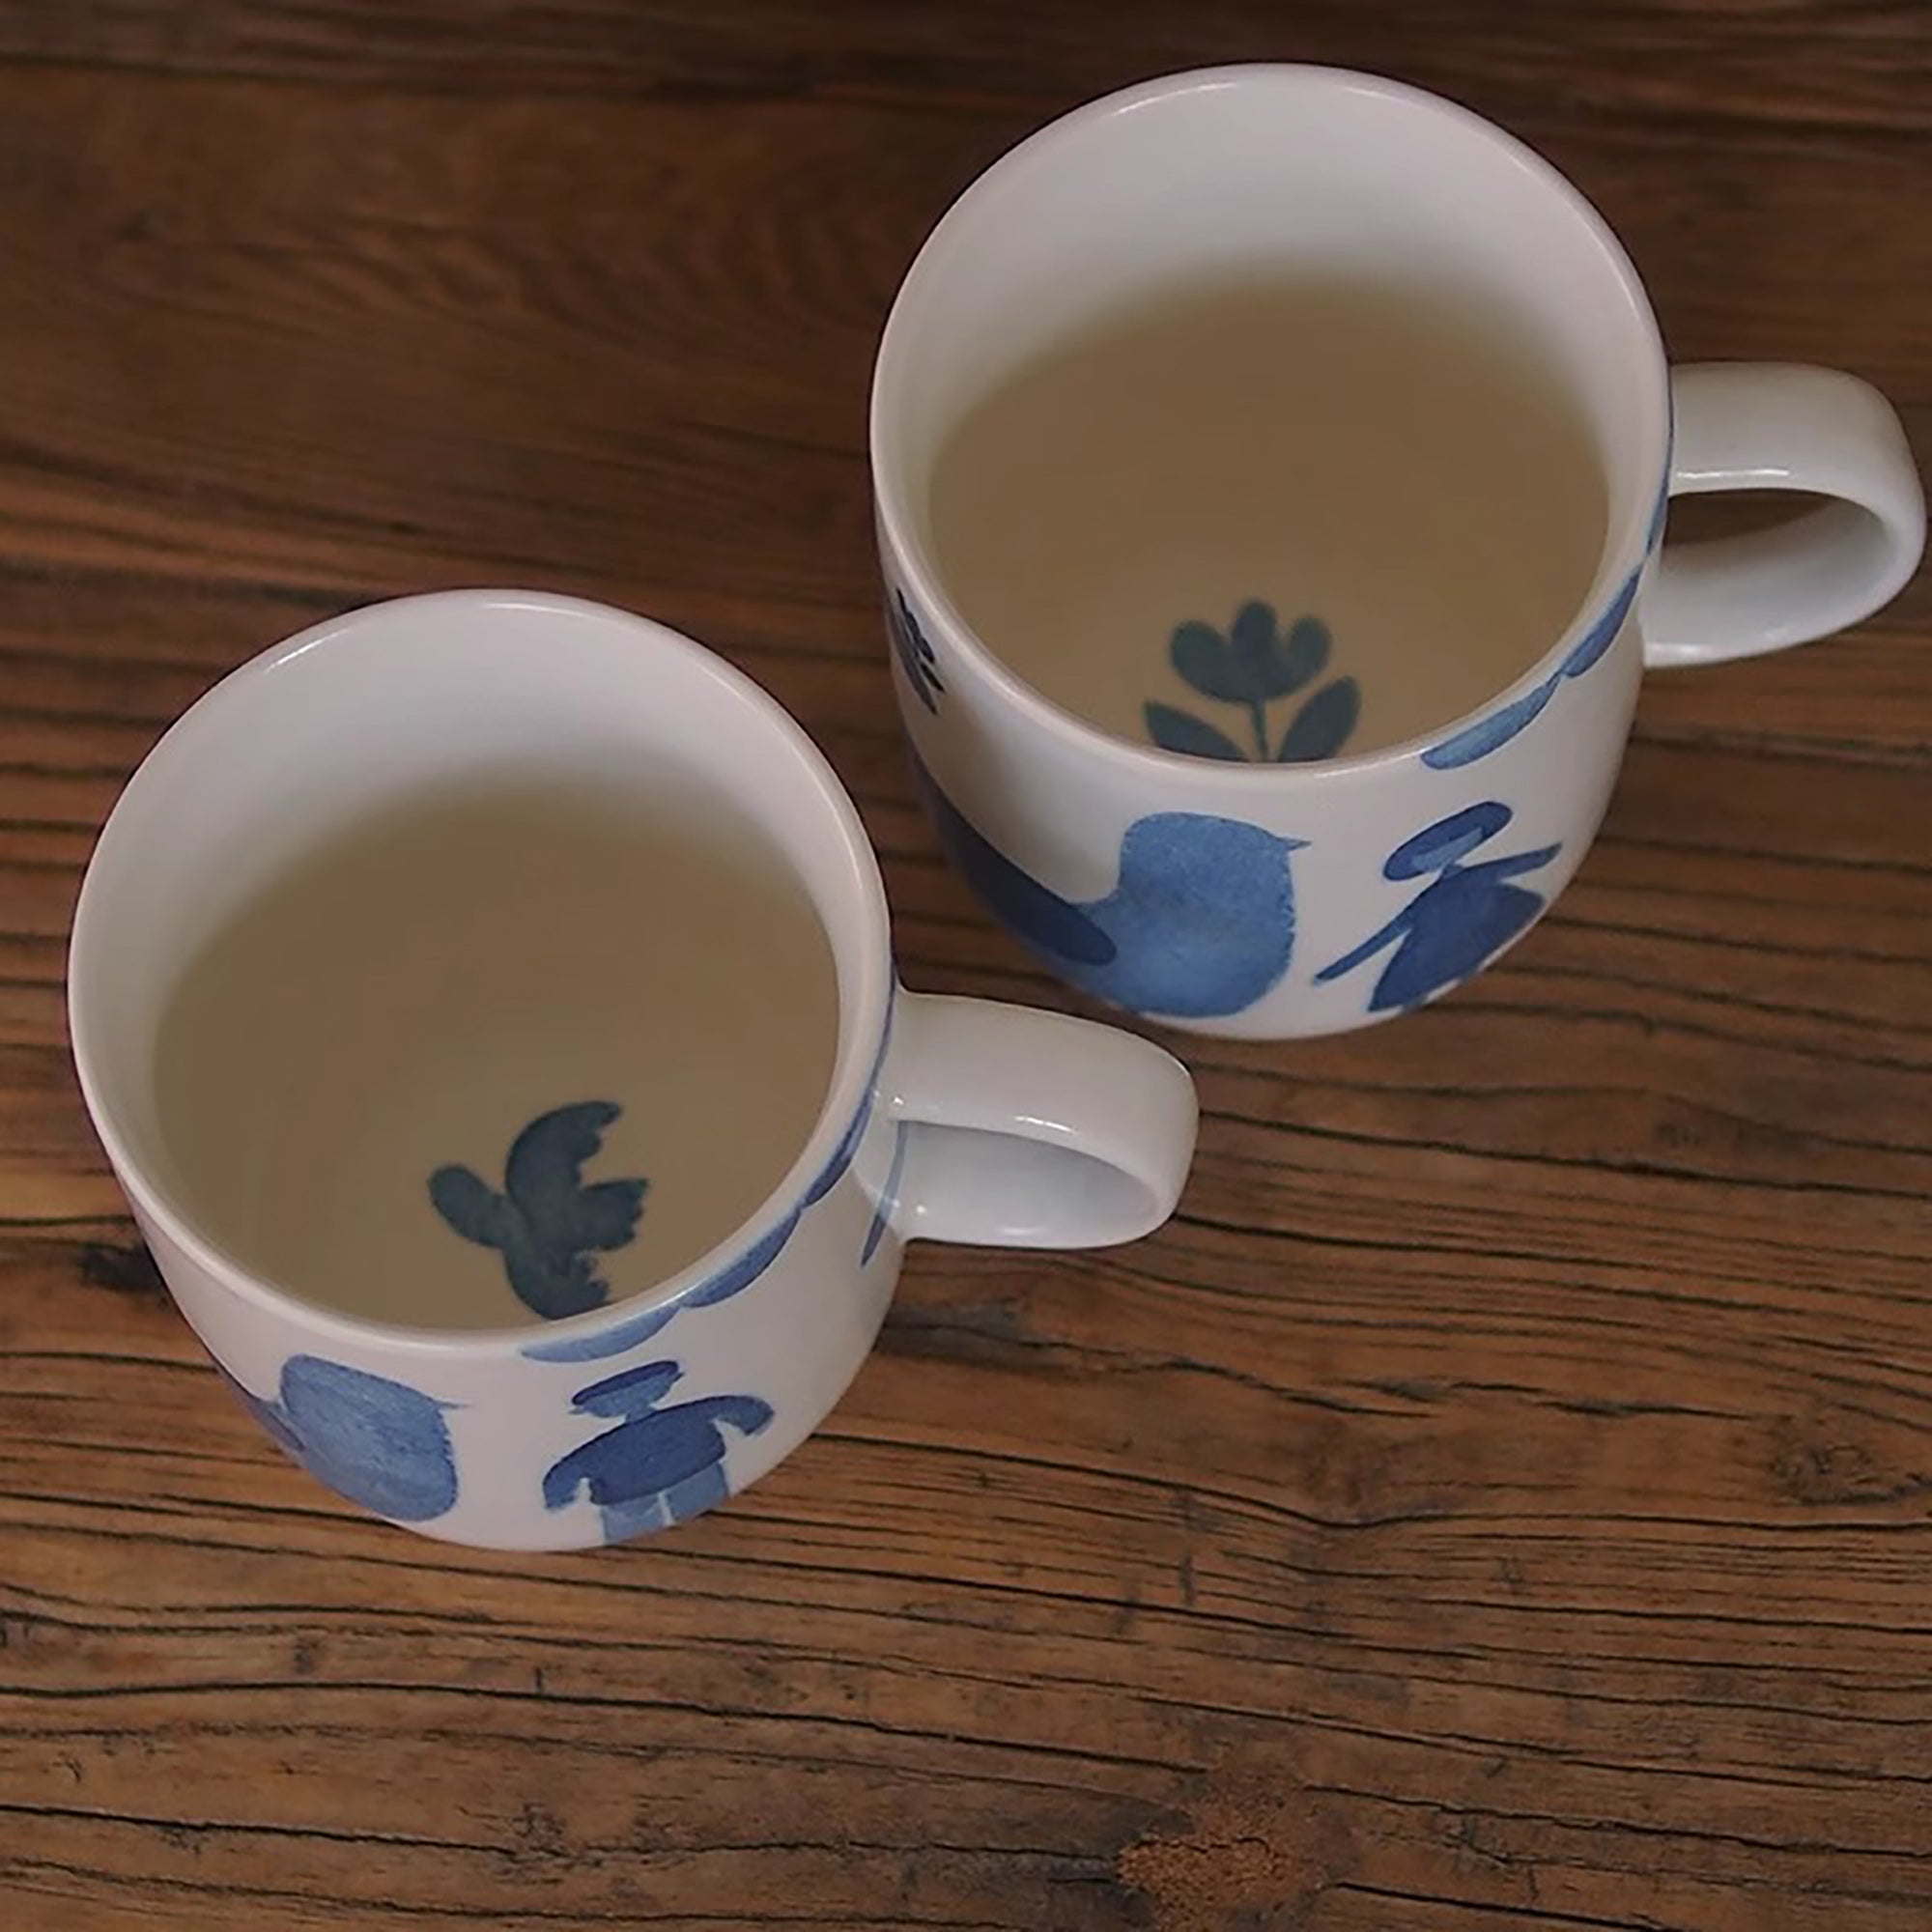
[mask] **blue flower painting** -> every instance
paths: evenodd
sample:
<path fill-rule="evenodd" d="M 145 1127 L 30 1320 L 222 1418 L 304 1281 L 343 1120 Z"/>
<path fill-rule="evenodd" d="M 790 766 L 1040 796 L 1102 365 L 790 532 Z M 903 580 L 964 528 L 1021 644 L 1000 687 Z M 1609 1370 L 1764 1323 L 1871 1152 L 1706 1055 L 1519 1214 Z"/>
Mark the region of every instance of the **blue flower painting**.
<path fill-rule="evenodd" d="M 720 1395 L 668 1405 L 663 1400 L 683 1377 L 680 1363 L 660 1359 L 620 1373 L 579 1391 L 573 1406 L 580 1413 L 618 1418 L 618 1426 L 570 1451 L 548 1470 L 542 1487 L 546 1508 L 557 1511 L 585 1492 L 601 1512 L 606 1542 L 621 1541 L 685 1520 L 725 1499 L 730 1492 L 723 1465 L 728 1449 L 726 1427 L 748 1437 L 765 1430 L 775 1413 L 767 1403 L 749 1395 Z"/>
<path fill-rule="evenodd" d="M 1312 615 L 1299 616 L 1283 632 L 1272 606 L 1256 598 L 1239 606 L 1226 634 L 1200 620 L 1180 623 L 1170 636 L 1170 661 L 1180 679 L 1207 699 L 1244 708 L 1252 753 L 1208 719 L 1162 702 L 1147 701 L 1143 713 L 1150 738 L 1166 751 L 1227 761 L 1299 763 L 1335 756 L 1353 731 L 1360 710 L 1360 691 L 1353 677 L 1334 678 L 1297 707 L 1277 737 L 1269 721 L 1268 706 L 1305 688 L 1323 673 L 1333 645 L 1328 627 Z"/>
<path fill-rule="evenodd" d="M 1304 841 L 1276 836 L 1247 822 L 1208 814 L 1166 812 L 1137 819 L 1123 835 L 1115 891 L 1090 903 L 1070 902 L 1030 876 L 990 843 L 952 804 L 921 766 L 917 768 L 944 850 L 996 917 L 1066 980 L 1098 997 L 1137 1012 L 1180 1018 L 1226 1016 L 1243 1010 L 1268 992 L 1288 970 L 1295 920 L 1289 858 Z"/>
<path fill-rule="evenodd" d="M 317 1479 L 375 1514 L 400 1521 L 422 1522 L 445 1514 L 458 1499 L 458 1483 L 451 1441 L 443 1417 L 447 1406 L 404 1383 L 312 1355 L 295 1354 L 282 1364 L 277 1400 L 263 1399 L 229 1379 L 250 1410 L 287 1453 Z"/>
<path fill-rule="evenodd" d="M 1317 983 L 1336 980 L 1394 946 L 1368 1004 L 1371 1011 L 1400 1010 L 1419 1004 L 1475 972 L 1534 921 L 1546 902 L 1543 895 L 1508 881 L 1550 864 L 1562 848 L 1557 843 L 1474 865 L 1463 864 L 1467 855 L 1499 834 L 1514 818 L 1509 807 L 1489 800 L 1441 818 L 1398 846 L 1382 867 L 1383 876 L 1393 882 L 1435 875 L 1434 881 L 1382 928 L 1316 975 Z"/>
<path fill-rule="evenodd" d="M 936 715 L 945 687 L 936 668 L 936 656 L 903 592 L 891 590 L 887 605 L 887 621 L 894 646 L 909 686 L 928 712 Z"/>
<path fill-rule="evenodd" d="M 609 1299 L 610 1288 L 591 1258 L 632 1242 L 648 1183 L 641 1178 L 584 1183 L 582 1169 L 600 1149 L 604 1130 L 621 1115 L 616 1104 L 595 1099 L 564 1106 L 540 1115 L 522 1130 L 510 1146 L 500 1193 L 464 1165 L 446 1165 L 434 1171 L 428 1182 L 430 1200 L 446 1224 L 463 1238 L 498 1251 L 509 1285 L 526 1306 L 546 1319 L 562 1319 L 601 1306 Z"/>

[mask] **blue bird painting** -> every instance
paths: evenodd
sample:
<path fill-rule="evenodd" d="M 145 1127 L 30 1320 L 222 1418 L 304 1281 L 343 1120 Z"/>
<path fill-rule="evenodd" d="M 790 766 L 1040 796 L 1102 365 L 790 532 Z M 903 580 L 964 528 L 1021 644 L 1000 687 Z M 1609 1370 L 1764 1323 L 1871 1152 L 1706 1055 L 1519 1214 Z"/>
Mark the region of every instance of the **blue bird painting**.
<path fill-rule="evenodd" d="M 298 1353 L 283 1362 L 277 1400 L 259 1398 L 229 1377 L 230 1383 L 269 1433 L 292 1458 L 328 1487 L 373 1513 L 400 1521 L 425 1521 L 444 1514 L 457 1501 L 458 1484 L 451 1440 L 442 1415 L 447 1406 L 406 1384 L 333 1361 Z"/>
<path fill-rule="evenodd" d="M 1547 901 L 1542 894 L 1509 881 L 1548 865 L 1561 852 L 1560 842 L 1470 866 L 1463 861 L 1511 824 L 1511 808 L 1492 800 L 1473 805 L 1436 821 L 1399 845 L 1381 867 L 1390 882 L 1436 877 L 1383 927 L 1315 976 L 1320 984 L 1352 971 L 1392 946 L 1396 949 L 1378 980 L 1369 1002 L 1369 1011 L 1400 1010 L 1419 1004 L 1474 973 L 1533 922 Z"/>
<path fill-rule="evenodd" d="M 679 1362 L 659 1359 L 622 1372 L 579 1391 L 572 1406 L 581 1413 L 620 1418 L 618 1427 L 574 1448 L 552 1466 L 542 1484 L 546 1508 L 560 1510 L 583 1491 L 600 1510 L 607 1542 L 619 1541 L 682 1520 L 727 1498 L 730 1489 L 723 1467 L 728 1447 L 724 1425 L 748 1436 L 761 1433 L 773 1419 L 773 1408 L 758 1397 L 722 1394 L 666 1406 L 663 1399 L 684 1375 Z"/>
<path fill-rule="evenodd" d="M 502 1192 L 495 1189 L 468 1167 L 448 1164 L 434 1171 L 428 1183 L 431 1202 L 446 1224 L 463 1238 L 498 1251 L 509 1285 L 520 1299 L 537 1315 L 555 1321 L 604 1305 L 611 1292 L 591 1257 L 620 1248 L 633 1240 L 648 1183 L 640 1178 L 583 1183 L 582 1168 L 601 1147 L 604 1130 L 621 1115 L 618 1105 L 597 1099 L 559 1107 L 534 1119 L 518 1134 L 508 1152 Z"/>
<path fill-rule="evenodd" d="M 1129 826 L 1122 842 L 1116 890 L 1084 905 L 1067 900 L 1030 876 L 988 841 L 916 763 L 928 807 L 946 853 L 995 916 L 1061 976 L 1092 994 L 1136 1012 L 1178 1018 L 1226 1017 L 1252 1006 L 1281 980 L 1289 965 L 1295 929 L 1290 857 L 1306 842 L 1277 836 L 1249 823 L 1209 814 L 1164 812 L 1142 817 Z"/>

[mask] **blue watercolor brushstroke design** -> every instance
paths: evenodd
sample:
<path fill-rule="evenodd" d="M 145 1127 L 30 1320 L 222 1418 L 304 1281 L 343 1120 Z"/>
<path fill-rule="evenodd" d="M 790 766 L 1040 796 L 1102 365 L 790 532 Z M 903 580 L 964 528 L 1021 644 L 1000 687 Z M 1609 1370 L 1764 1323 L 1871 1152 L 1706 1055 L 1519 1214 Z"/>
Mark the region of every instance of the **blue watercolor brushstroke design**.
<path fill-rule="evenodd" d="M 618 1417 L 618 1426 L 568 1451 L 543 1477 L 545 1508 L 559 1511 L 584 1492 L 599 1509 L 606 1542 L 618 1542 L 681 1521 L 724 1500 L 731 1492 L 723 1467 L 728 1449 L 724 1427 L 749 1437 L 762 1432 L 775 1417 L 771 1405 L 754 1396 L 731 1393 L 667 1405 L 663 1399 L 683 1377 L 682 1364 L 661 1359 L 624 1371 L 577 1392 L 572 1407 L 581 1414 Z"/>
<path fill-rule="evenodd" d="M 874 1212 L 861 1250 L 860 1263 L 862 1268 L 870 1262 L 897 1211 L 904 1162 L 911 1123 L 901 1121 L 896 1125 L 894 1151 L 883 1189 L 875 1205 Z"/>
<path fill-rule="evenodd" d="M 916 773 L 946 854 L 1002 923 L 1072 984 L 1132 1011 L 1175 1018 L 1225 1017 L 1239 1012 L 1271 991 L 1288 970 L 1295 929 L 1290 856 L 1306 843 L 1239 820 L 1187 812 L 1157 813 L 1134 821 L 1122 838 L 1115 891 L 1088 904 L 1070 902 L 1025 872 L 980 833 L 915 757 Z"/>
<path fill-rule="evenodd" d="M 406 1522 L 434 1520 L 454 1506 L 460 1494 L 453 1447 L 442 1414 L 454 1405 L 441 1403 L 400 1381 L 299 1352 L 283 1362 L 276 1399 L 259 1397 L 222 1371 L 231 1386 L 284 1452 L 322 1483 L 376 1515 Z"/>
<path fill-rule="evenodd" d="M 886 611 L 888 627 L 897 659 L 910 688 L 929 714 L 937 715 L 940 709 L 939 698 L 947 689 L 938 671 L 936 655 L 903 591 L 890 587 Z"/>
<path fill-rule="evenodd" d="M 1329 627 L 1314 615 L 1301 615 L 1283 628 L 1272 604 L 1252 597 L 1238 607 L 1226 634 L 1201 619 L 1182 621 L 1170 633 L 1169 659 L 1176 675 L 1202 698 L 1241 709 L 1255 747 L 1252 753 L 1210 721 L 1164 701 L 1149 700 L 1143 706 L 1144 724 L 1152 742 L 1171 753 L 1224 761 L 1297 763 L 1330 758 L 1340 751 L 1358 722 L 1361 693 L 1354 677 L 1333 679 L 1296 709 L 1277 740 L 1267 717 L 1268 706 L 1304 689 L 1321 675 L 1332 654 Z"/>
<path fill-rule="evenodd" d="M 604 1131 L 621 1116 L 621 1107 L 608 1100 L 587 1100 L 557 1107 L 534 1118 L 517 1134 L 508 1151 L 500 1193 L 466 1165 L 448 1164 L 434 1170 L 427 1184 L 431 1203 L 447 1227 L 468 1241 L 497 1251 L 507 1282 L 522 1303 L 547 1320 L 561 1320 L 606 1304 L 611 1292 L 592 1256 L 615 1251 L 632 1243 L 649 1182 L 641 1178 L 584 1182 L 582 1168 L 601 1149 Z"/>
<path fill-rule="evenodd" d="M 1457 769 L 1475 763 L 1514 739 L 1541 714 L 1564 682 L 1582 677 L 1603 658 L 1621 629 L 1636 594 L 1641 571 L 1633 573 L 1597 621 L 1545 682 L 1420 754 L 1425 765 L 1437 770 Z"/>
<path fill-rule="evenodd" d="M 1561 852 L 1560 842 L 1470 866 L 1463 862 L 1512 823 L 1511 808 L 1492 800 L 1469 806 L 1432 824 L 1399 845 L 1383 865 L 1383 876 L 1393 883 L 1434 876 L 1433 882 L 1380 929 L 1315 975 L 1316 983 L 1324 983 L 1351 972 L 1394 946 L 1395 951 L 1379 977 L 1367 1006 L 1371 1012 L 1404 1010 L 1422 1004 L 1479 970 L 1533 922 L 1547 903 L 1544 894 L 1509 881 L 1548 865 Z"/>
<path fill-rule="evenodd" d="M 774 1264 L 808 1210 L 830 1193 L 849 1168 L 869 1122 L 892 1034 L 894 1006 L 889 1002 L 885 1028 L 857 1110 L 821 1171 L 808 1186 L 799 1202 L 764 1236 L 704 1279 L 665 1303 L 660 1303 L 594 1333 L 528 1344 L 519 1351 L 524 1359 L 551 1363 L 569 1363 L 607 1359 L 650 1340 L 683 1310 L 716 1305 L 747 1290 Z"/>

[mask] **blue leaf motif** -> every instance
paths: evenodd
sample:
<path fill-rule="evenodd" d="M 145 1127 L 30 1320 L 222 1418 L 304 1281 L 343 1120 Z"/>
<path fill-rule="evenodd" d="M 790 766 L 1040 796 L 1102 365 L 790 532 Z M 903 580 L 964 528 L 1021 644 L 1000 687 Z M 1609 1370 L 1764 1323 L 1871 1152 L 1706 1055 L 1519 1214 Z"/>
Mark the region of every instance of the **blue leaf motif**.
<path fill-rule="evenodd" d="M 894 1032 L 894 1011 L 889 1000 L 887 1017 L 859 1105 L 826 1163 L 797 1205 L 764 1236 L 669 1302 L 637 1312 L 592 1333 L 527 1345 L 519 1351 L 527 1360 L 561 1363 L 605 1359 L 641 1345 L 661 1330 L 684 1309 L 706 1307 L 724 1301 L 752 1287 L 777 1260 L 808 1210 L 830 1194 L 849 1169 L 874 1111 L 880 1078 Z"/>
<path fill-rule="evenodd" d="M 538 1362 L 570 1363 L 603 1359 L 641 1344 L 663 1329 L 682 1310 L 682 1300 L 664 1306 L 652 1308 L 619 1321 L 616 1325 L 563 1339 L 527 1345 L 519 1351 L 524 1358 Z"/>
<path fill-rule="evenodd" d="M 1342 677 L 1325 686 L 1302 706 L 1286 729 L 1276 753 L 1277 763 L 1306 762 L 1334 756 L 1352 732 L 1360 712 L 1359 689 L 1353 677 Z"/>
<path fill-rule="evenodd" d="M 1640 572 L 1632 575 L 1598 620 L 1566 659 L 1562 667 L 1564 678 L 1579 678 L 1595 666 L 1605 653 L 1621 630 L 1634 598 L 1640 576 Z"/>
<path fill-rule="evenodd" d="M 1561 679 L 1555 675 L 1523 696 L 1423 753 L 1421 762 L 1435 770 L 1456 769 L 1477 761 L 1515 737 L 1540 714 L 1554 694 Z"/>
<path fill-rule="evenodd" d="M 1421 762 L 1435 770 L 1456 769 L 1474 763 L 1514 739 L 1541 714 L 1564 681 L 1582 677 L 1605 656 L 1620 633 L 1634 600 L 1641 572 L 1634 572 L 1592 626 L 1552 674 L 1532 690 L 1423 752 Z M 1661 525 L 1654 523 L 1651 537 L 1653 544 Z"/>
<path fill-rule="evenodd" d="M 1164 750 L 1189 755 L 1230 761 L 1245 761 L 1245 755 L 1237 745 L 1211 724 L 1173 706 L 1151 700 L 1143 707 L 1150 737 Z"/>

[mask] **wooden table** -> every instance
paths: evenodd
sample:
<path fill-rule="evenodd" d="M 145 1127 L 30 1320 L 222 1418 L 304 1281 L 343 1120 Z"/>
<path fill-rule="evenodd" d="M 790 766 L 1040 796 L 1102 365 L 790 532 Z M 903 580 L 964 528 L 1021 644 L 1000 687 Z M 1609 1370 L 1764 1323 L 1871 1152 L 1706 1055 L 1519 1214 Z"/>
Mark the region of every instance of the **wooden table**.
<path fill-rule="evenodd" d="M 911 4 L 588 0 L 551 6 L 13 2 L 0 7 L 0 1924 L 14 1932 L 832 1927 L 1922 1932 L 1932 1920 L 1932 598 L 1922 582 L 1863 632 L 1807 652 L 1650 683 L 1611 819 L 1574 889 L 1508 962 L 1435 1010 L 1376 1033 L 1283 1048 L 1189 1044 L 1206 1110 L 1198 1172 L 1173 1225 L 1125 1253 L 1063 1259 L 917 1249 L 877 1354 L 822 1435 L 745 1499 L 654 1545 L 537 1561 L 453 1550 L 364 1520 L 288 1463 L 220 1389 L 137 1246 L 78 1104 L 62 1035 L 62 944 L 79 867 L 117 787 L 172 713 L 259 646 L 342 606 L 425 585 L 515 581 L 611 599 L 696 633 L 766 683 L 828 750 L 881 844 L 912 983 L 1063 1004 L 944 870 L 907 791 L 879 636 L 862 431 L 869 355 L 897 275 L 947 200 L 1007 144 L 1076 99 L 1160 69 L 1253 55 L 1358 63 L 1449 91 L 1534 141 L 1599 201 L 1645 270 L 1675 352 L 1838 362 L 1885 386 L 1932 448 L 1932 14 L 1921 0 L 1624 0 L 1533 11 L 1499 0 Z"/>

